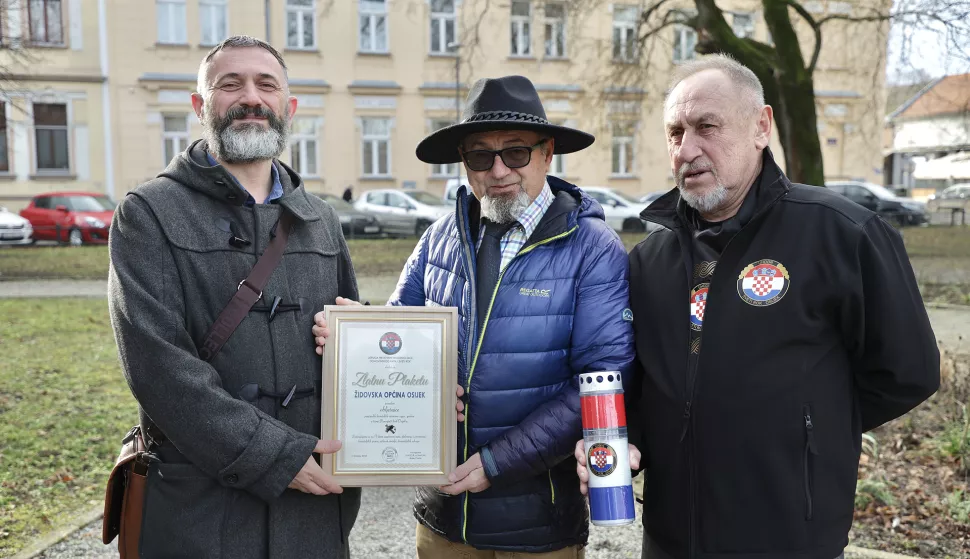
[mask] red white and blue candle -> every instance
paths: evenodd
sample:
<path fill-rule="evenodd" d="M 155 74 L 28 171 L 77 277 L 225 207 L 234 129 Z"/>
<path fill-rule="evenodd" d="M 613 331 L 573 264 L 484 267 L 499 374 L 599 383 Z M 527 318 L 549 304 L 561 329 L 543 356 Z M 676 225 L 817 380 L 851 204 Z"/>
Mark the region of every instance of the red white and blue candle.
<path fill-rule="evenodd" d="M 589 477 L 588 489 L 591 523 L 601 526 L 613 526 L 629 524 L 635 521 L 634 499 L 629 459 L 628 438 L 621 373 L 615 371 L 580 374 L 580 390 L 583 431 Z"/>

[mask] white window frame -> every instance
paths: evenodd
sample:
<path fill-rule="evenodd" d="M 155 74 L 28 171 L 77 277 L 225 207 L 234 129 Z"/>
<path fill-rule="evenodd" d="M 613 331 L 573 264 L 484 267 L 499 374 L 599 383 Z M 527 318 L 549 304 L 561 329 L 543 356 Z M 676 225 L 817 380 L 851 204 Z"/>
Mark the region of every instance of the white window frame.
<path fill-rule="evenodd" d="M 565 3 L 549 3 L 544 6 L 544 53 L 546 58 L 566 58 L 568 50 L 567 23 L 567 7 Z M 562 17 L 552 17 L 548 15 L 548 8 L 555 6 L 562 10 Z M 552 39 L 559 33 L 562 37 L 562 52 L 555 52 L 557 43 Z"/>
<path fill-rule="evenodd" d="M 611 39 L 614 61 L 628 63 L 636 62 L 639 57 L 639 51 L 637 43 L 639 16 L 639 7 L 631 5 L 615 5 L 613 8 L 612 34 Z M 621 13 L 627 13 L 630 11 L 636 12 L 636 16 L 633 21 L 629 21 L 616 17 Z M 620 45 L 619 54 L 617 54 L 617 38 Z M 619 39 L 616 35 L 619 30 Z"/>
<path fill-rule="evenodd" d="M 186 0 L 156 0 L 157 36 L 157 42 L 160 44 L 174 44 L 183 45 L 188 43 L 187 37 L 186 20 Z M 163 28 L 162 12 L 167 12 L 167 28 Z"/>
<path fill-rule="evenodd" d="M 512 0 L 510 3 L 510 56 L 515 57 L 532 57 L 532 28 L 531 24 L 532 10 L 532 4 L 531 0 Z M 513 15 L 512 10 L 515 4 L 524 4 L 528 6 L 529 12 L 528 16 L 517 15 Z M 515 35 L 514 31 L 518 32 L 516 43 L 512 43 L 511 40 Z"/>
<path fill-rule="evenodd" d="M 43 13 L 38 16 L 43 18 L 44 26 L 44 35 L 43 40 L 39 40 L 34 31 L 34 21 L 38 17 L 33 11 L 29 0 L 23 0 L 21 6 L 26 5 L 26 11 L 28 35 L 30 39 L 30 43 L 34 45 L 55 45 L 60 46 L 66 44 L 64 18 L 64 4 L 63 0 L 56 0 L 57 4 L 57 8 L 56 12 L 58 20 L 56 25 L 59 29 L 59 40 L 51 40 L 51 29 L 56 27 L 51 25 L 48 16 L 50 12 L 48 9 L 48 3 L 52 0 L 47 0 L 43 2 Z M 0 8 L 4 13 L 2 34 L 4 39 L 9 38 L 6 23 L 7 10 L 13 10 L 20 9 L 16 3 L 8 7 L 10 0 L 4 2 L 0 2 Z M 16 30 L 10 29 L 10 33 L 17 34 Z"/>
<path fill-rule="evenodd" d="M 753 38 L 755 30 L 755 14 L 751 12 L 732 12 L 732 30 L 737 37 L 742 38 Z M 739 18 L 747 18 L 747 24 L 741 28 Z"/>
<path fill-rule="evenodd" d="M 387 0 L 358 0 L 358 31 L 359 35 L 358 46 L 358 52 L 385 54 L 389 52 L 389 32 L 387 4 Z M 379 20 L 383 20 L 384 48 L 378 47 L 378 24 Z M 362 28 L 365 18 L 367 22 L 367 37 L 363 33 Z"/>
<path fill-rule="evenodd" d="M 36 174 L 56 176 L 71 175 L 74 170 L 74 165 L 72 143 L 72 124 L 73 120 L 72 105 L 68 100 L 64 99 L 45 100 L 34 100 L 30 106 L 33 132 L 32 153 L 32 167 Z M 43 169 L 39 168 L 39 151 L 37 148 L 37 131 L 42 129 L 47 130 L 64 130 L 66 135 L 66 140 L 68 165 L 68 169 Z M 42 104 L 65 105 L 66 120 L 65 125 L 43 125 L 39 126 L 33 123 L 34 107 L 37 104 Z"/>
<path fill-rule="evenodd" d="M 321 177 L 319 151 L 319 119 L 315 117 L 295 117 L 290 138 L 290 163 L 301 177 L 316 178 Z M 299 132 L 296 125 L 298 121 L 308 123 L 313 130 L 308 133 Z M 294 165 L 293 150 L 298 150 L 299 158 L 299 165 Z M 309 154 L 313 155 L 313 169 L 309 168 Z"/>
<path fill-rule="evenodd" d="M 459 40 L 457 21 L 457 12 L 458 0 L 452 0 L 452 12 L 446 12 L 434 11 L 434 2 L 432 0 L 430 10 L 430 27 L 429 31 L 430 51 L 433 54 L 455 54 L 457 50 L 454 46 L 450 47 L 447 38 L 447 31 L 449 24 L 453 29 L 453 42 L 458 44 Z M 433 41 L 433 30 L 437 25 L 439 33 L 439 40 L 437 46 Z"/>
<path fill-rule="evenodd" d="M 431 178 L 453 178 L 459 176 L 459 163 L 453 163 L 449 164 L 431 164 Z M 432 118 L 428 122 L 429 133 L 434 132 L 442 128 L 455 124 L 455 120 L 447 118 Z"/>
<path fill-rule="evenodd" d="M 180 153 L 182 153 L 188 146 L 190 139 L 190 130 L 189 115 L 185 114 L 162 114 L 161 122 L 162 126 L 162 153 L 165 167 Z M 166 118 L 180 118 L 184 118 L 185 126 L 185 131 L 174 131 L 166 130 L 165 125 Z M 172 145 L 172 158 L 166 161 L 166 148 Z"/>
<path fill-rule="evenodd" d="M 693 60 L 696 58 L 695 48 L 697 43 L 697 32 L 691 27 L 681 24 L 677 24 L 673 26 L 674 32 L 674 38 L 672 51 L 672 59 L 674 63 L 681 63 Z"/>
<path fill-rule="evenodd" d="M 290 0 L 286 0 L 285 11 L 286 15 L 284 23 L 286 27 L 286 45 L 288 49 L 307 50 L 313 50 L 317 48 L 316 9 L 316 0 L 313 0 L 310 6 L 295 5 L 290 4 Z M 311 33 L 312 39 L 311 44 L 303 44 L 303 38 L 305 34 L 305 16 L 310 14 L 312 28 Z M 291 41 L 289 31 L 289 22 L 291 15 L 297 17 L 297 23 L 296 42 Z"/>
<path fill-rule="evenodd" d="M 369 178 L 392 178 L 392 140 L 393 118 L 387 117 L 361 117 L 360 121 L 361 137 L 361 176 Z M 367 134 L 367 121 L 377 121 L 385 121 L 386 129 L 386 134 Z M 381 142 L 386 142 L 386 149 L 387 159 L 386 163 L 387 173 L 380 173 L 379 155 Z M 373 169 L 365 168 L 365 151 L 370 151 Z"/>
<path fill-rule="evenodd" d="M 228 11 L 227 0 L 199 0 L 199 16 L 201 31 L 201 40 L 200 44 L 206 46 L 213 46 L 218 44 L 229 36 Z M 219 17 L 223 26 L 221 35 L 219 32 Z M 207 32 L 212 36 L 207 38 Z"/>
<path fill-rule="evenodd" d="M 612 126 L 611 151 L 611 177 L 631 177 L 635 176 L 636 163 L 636 148 L 637 150 L 636 138 L 638 123 L 634 121 L 623 121 L 621 122 L 614 122 Z M 620 127 L 630 127 L 631 131 L 631 136 L 622 136 L 618 135 Z M 613 153 L 619 148 L 618 167 L 614 167 L 614 160 Z M 630 145 L 630 150 L 631 160 L 627 161 L 625 146 Z"/>

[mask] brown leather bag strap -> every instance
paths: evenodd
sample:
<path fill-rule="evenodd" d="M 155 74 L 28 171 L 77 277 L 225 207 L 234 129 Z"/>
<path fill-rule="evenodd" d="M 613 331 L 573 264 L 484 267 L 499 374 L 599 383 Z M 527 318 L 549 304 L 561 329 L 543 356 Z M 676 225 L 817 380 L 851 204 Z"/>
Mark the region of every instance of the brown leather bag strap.
<path fill-rule="evenodd" d="M 207 362 L 211 360 L 228 340 L 256 302 L 262 297 L 262 291 L 272 273 L 281 261 L 292 222 L 292 216 L 283 209 L 276 227 L 276 233 L 248 276 L 238 284 L 236 293 L 207 332 L 199 351 L 200 357 Z"/>

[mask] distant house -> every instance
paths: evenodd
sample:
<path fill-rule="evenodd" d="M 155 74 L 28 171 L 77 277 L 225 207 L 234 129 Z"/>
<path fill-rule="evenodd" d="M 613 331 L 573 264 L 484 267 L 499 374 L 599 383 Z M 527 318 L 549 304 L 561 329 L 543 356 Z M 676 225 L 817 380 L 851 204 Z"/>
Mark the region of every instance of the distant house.
<path fill-rule="evenodd" d="M 927 196 L 954 183 L 970 181 L 970 73 L 943 77 L 931 82 L 887 116 L 887 126 L 891 140 L 886 152 L 884 174 L 887 187 L 909 191 L 914 197 Z"/>

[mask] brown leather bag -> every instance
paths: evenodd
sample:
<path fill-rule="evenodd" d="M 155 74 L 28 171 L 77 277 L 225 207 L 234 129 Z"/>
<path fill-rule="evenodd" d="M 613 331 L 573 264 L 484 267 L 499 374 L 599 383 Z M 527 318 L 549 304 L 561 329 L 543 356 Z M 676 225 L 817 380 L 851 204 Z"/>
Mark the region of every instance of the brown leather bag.
<path fill-rule="evenodd" d="M 121 559 L 137 559 L 141 532 L 145 492 L 150 462 L 155 459 L 145 444 L 145 437 L 140 426 L 136 424 L 123 439 L 121 453 L 109 476 L 105 497 L 105 505 L 102 530 L 102 542 L 108 544 L 119 536 L 118 546 Z M 210 328 L 198 350 L 200 358 L 207 362 L 217 354 L 254 305 L 262 296 L 262 291 L 272 273 L 281 261 L 292 222 L 292 216 L 283 210 L 273 237 L 247 278 L 240 282 L 233 297 Z M 156 444 L 160 443 L 154 429 L 150 434 L 149 440 Z"/>
<path fill-rule="evenodd" d="M 121 452 L 109 476 L 106 492 L 102 534 L 103 543 L 108 544 L 120 535 L 118 547 L 121 559 L 137 559 L 143 511 L 145 487 L 150 459 L 146 447 L 140 426 L 134 426 L 123 440 Z"/>

